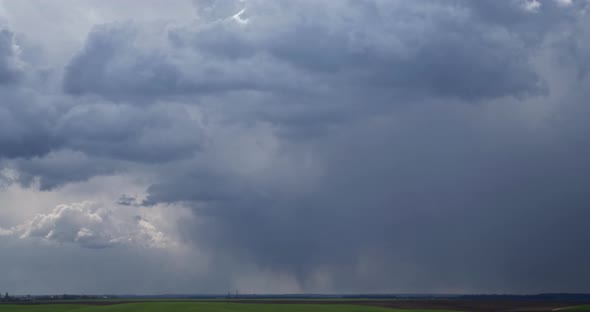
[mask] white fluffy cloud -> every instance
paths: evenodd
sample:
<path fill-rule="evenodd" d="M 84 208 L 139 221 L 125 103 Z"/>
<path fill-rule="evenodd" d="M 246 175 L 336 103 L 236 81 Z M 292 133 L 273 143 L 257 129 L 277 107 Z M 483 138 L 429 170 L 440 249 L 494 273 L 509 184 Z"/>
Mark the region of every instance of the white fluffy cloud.
<path fill-rule="evenodd" d="M 523 4 L 525 9 L 525 10 L 535 12 L 539 10 L 541 6 L 541 3 L 537 0 L 531 0 L 527 1 Z"/>
<path fill-rule="evenodd" d="M 542 7 L 543 0 L 524 0 L 526 1 L 522 2 L 522 7 L 527 11 L 534 12 L 538 12 Z M 551 0 L 559 6 L 565 7 L 570 6 L 573 4 L 572 0 Z"/>
<path fill-rule="evenodd" d="M 558 4 L 564 6 L 568 6 L 573 4 L 572 0 L 555 0 Z"/>
<path fill-rule="evenodd" d="M 102 248 L 120 245 L 133 245 L 145 247 L 166 247 L 173 243 L 167 236 L 148 220 L 140 216 L 126 218 L 118 215 L 112 210 L 91 202 L 80 202 L 76 203 L 59 205 L 48 214 L 39 214 L 30 220 L 9 230 L 4 229 L 0 233 L 4 235 L 15 235 L 23 239 L 41 239 L 45 241 L 59 243 L 74 243 L 87 248 Z"/>

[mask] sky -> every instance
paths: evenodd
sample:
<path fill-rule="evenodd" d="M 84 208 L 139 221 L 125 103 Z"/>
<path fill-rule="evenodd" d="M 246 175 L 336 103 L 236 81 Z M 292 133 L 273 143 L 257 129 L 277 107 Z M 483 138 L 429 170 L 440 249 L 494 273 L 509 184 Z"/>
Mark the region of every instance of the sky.
<path fill-rule="evenodd" d="M 590 292 L 590 105 L 590 2 L 586 0 L 297 0 L 293 1 L 237 0 L 55 0 L 0 1 L 0 291 L 19 294 L 93 293 L 97 294 L 246 293 L 502 293 Z"/>

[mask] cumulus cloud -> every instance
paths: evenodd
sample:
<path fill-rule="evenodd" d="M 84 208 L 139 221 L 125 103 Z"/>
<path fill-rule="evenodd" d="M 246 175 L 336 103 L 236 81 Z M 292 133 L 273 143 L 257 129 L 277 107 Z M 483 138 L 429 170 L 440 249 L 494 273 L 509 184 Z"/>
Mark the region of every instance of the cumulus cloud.
<path fill-rule="evenodd" d="M 0 144 L 2 144 L 2 149 L 0 149 L 0 156 L 7 158 L 23 157 L 27 158 L 44 154 L 60 144 L 52 132 L 52 122 L 54 122 L 57 115 L 57 110 L 52 104 L 44 101 L 51 101 L 50 95 L 42 101 L 37 93 L 15 87 L 0 89 L 0 96 L 2 96 L 2 104 L 0 107 Z M 40 115 L 45 117 L 42 119 L 38 119 Z"/>
<path fill-rule="evenodd" d="M 219 19 L 190 26 L 176 26 L 157 31 L 134 24 L 126 24 L 99 27 L 90 34 L 84 48 L 67 67 L 64 83 L 65 91 L 74 94 L 97 94 L 110 98 L 122 98 L 180 96 L 250 90 L 275 93 L 306 92 L 318 91 L 319 86 L 337 88 L 344 91 L 359 84 L 405 93 L 458 97 L 472 99 L 533 94 L 542 91 L 543 85 L 530 66 L 528 52 L 509 30 L 492 25 L 474 23 L 475 16 L 467 13 L 460 7 L 386 2 L 362 2 L 355 5 L 325 2 L 303 2 L 296 5 L 252 1 L 243 9 L 251 21 L 246 24 L 230 19 Z M 341 15 L 322 16 L 328 11 L 337 11 Z M 492 64 L 503 63 L 501 69 Z"/>
<path fill-rule="evenodd" d="M 529 11 L 536 12 L 540 9 L 541 5 L 541 3 L 537 0 L 533 0 L 529 1 L 526 1 L 523 5 L 525 10 Z"/>
<path fill-rule="evenodd" d="M 41 239 L 45 241 L 59 243 L 74 243 L 86 248 L 103 248 L 121 245 L 136 245 L 146 247 L 165 247 L 171 243 L 170 239 L 146 219 L 138 216 L 131 219 L 120 218 L 112 210 L 91 202 L 81 202 L 69 204 L 59 205 L 49 213 L 37 215 L 32 219 L 9 230 L 3 230 L 3 235 L 15 235 L 23 239 Z"/>

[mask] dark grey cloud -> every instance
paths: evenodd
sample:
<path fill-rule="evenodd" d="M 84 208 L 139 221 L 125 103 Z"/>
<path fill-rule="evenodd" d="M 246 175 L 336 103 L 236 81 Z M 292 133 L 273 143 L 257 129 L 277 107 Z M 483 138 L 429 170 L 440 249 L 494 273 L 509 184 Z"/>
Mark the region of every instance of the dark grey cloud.
<path fill-rule="evenodd" d="M 279 88 L 288 88 L 289 83 L 286 77 L 281 77 L 284 67 L 266 63 L 265 57 L 261 56 L 235 61 L 213 57 L 206 51 L 202 53 L 188 49 L 180 49 L 179 39 L 169 39 L 163 32 L 157 32 L 151 35 L 170 41 L 161 47 L 142 46 L 151 34 L 143 34 L 133 30 L 139 27 L 135 25 L 115 25 L 111 27 L 100 27 L 94 30 L 89 37 L 83 50 L 67 67 L 63 82 L 65 91 L 72 94 L 94 94 L 113 99 L 135 100 L 139 98 L 140 102 L 145 102 L 147 96 L 151 99 L 162 97 L 181 97 L 197 93 L 207 93 L 237 90 L 271 90 Z M 174 47 L 168 47 L 172 42 Z M 232 46 L 229 50 L 236 49 Z"/>
<path fill-rule="evenodd" d="M 18 42 L 9 30 L 3 30 L 2 34 L 6 55 L 3 70 L 13 70 L 19 65 L 18 72 L 4 72 L 14 74 L 0 89 L 2 100 L 0 107 L 0 162 L 5 166 L 19 168 L 19 181 L 25 185 L 31 185 L 38 177 L 42 189 L 46 190 L 72 182 L 83 181 L 96 175 L 109 174 L 123 171 L 134 163 L 149 163 L 166 162 L 191 157 L 203 141 L 202 126 L 182 105 L 169 104 L 151 105 L 148 109 L 91 97 L 72 98 L 54 91 L 43 82 L 35 78 L 38 74 L 39 68 L 24 66 L 18 58 Z"/>
<path fill-rule="evenodd" d="M 586 251 L 589 190 L 584 180 L 589 175 L 587 127 L 588 41 L 587 2 L 529 1 L 300 1 L 295 3 L 260 1 L 195 1 L 198 17 L 193 24 L 122 22 L 96 26 L 64 69 L 62 89 L 50 92 L 31 81 L 12 79 L 0 92 L 5 99 L 0 107 L 0 155 L 2 163 L 18 169 L 21 184 L 48 190 L 108 173 L 149 176 L 145 197 L 122 195 L 117 202 L 128 209 L 169 205 L 169 215 L 177 214 L 176 206 L 189 207 L 191 213 L 177 224 L 181 241 L 211 258 L 209 279 L 219 279 L 215 287 L 231 287 L 239 274 L 255 269 L 293 278 L 301 291 L 367 292 L 505 292 L 588 291 L 590 253 Z M 64 242 L 74 242 L 83 224 L 67 221 Z M 113 237 L 111 231 L 89 236 L 88 247 L 103 245 Z M 16 56 L 1 49 L 0 60 Z M 8 31 L 5 41 L 15 43 Z"/>
<path fill-rule="evenodd" d="M 237 259 L 247 259 L 272 270 L 294 273 L 302 285 L 313 289 L 315 273 L 329 274 L 337 291 L 378 291 L 385 288 L 411 291 L 461 289 L 477 289 L 481 291 L 584 291 L 585 284 L 574 282 L 589 271 L 583 269 L 590 255 L 580 250 L 580 244 L 588 238 L 582 229 L 589 216 L 585 208 L 589 200 L 583 180 L 590 169 L 583 160 L 589 155 L 561 142 L 543 139 L 536 136 L 555 136 L 554 132 L 530 134 L 512 119 L 509 130 L 505 128 L 509 118 L 499 121 L 504 127 L 481 127 L 481 110 L 472 114 L 449 112 L 444 109 L 430 107 L 426 116 L 423 111 L 404 113 L 401 125 L 374 128 L 366 125 L 345 129 L 316 150 L 325 153 L 321 158 L 330 160 L 321 178 L 309 190 L 301 191 L 282 180 L 259 184 L 250 181 L 247 188 L 231 188 L 232 183 L 215 183 L 221 178 L 171 178 L 179 183 L 158 184 L 149 190 L 151 201 L 193 200 L 199 226 L 189 221 L 182 227 L 189 240 L 196 240 L 198 246 L 207 246 L 222 255 L 229 253 Z M 373 267 L 368 273 L 362 271 L 363 266 Z M 236 182 L 240 177 L 221 177 Z M 228 193 L 220 199 L 219 189 Z"/>
<path fill-rule="evenodd" d="M 97 94 L 110 98 L 173 96 L 247 90 L 284 93 L 307 92 L 326 86 L 345 91 L 359 84 L 366 88 L 379 87 L 407 95 L 449 96 L 473 100 L 506 96 L 518 96 L 542 92 L 545 87 L 530 65 L 530 51 L 524 38 L 529 28 L 516 33 L 495 23 L 479 23 L 479 14 L 470 14 L 471 5 L 412 4 L 361 2 L 354 4 L 269 4 L 254 2 L 244 5 L 247 23 L 230 18 L 216 20 L 208 24 L 173 28 L 165 32 L 147 33 L 164 38 L 164 44 L 155 48 L 145 46 L 148 36 L 137 33 L 140 26 L 129 24 L 98 27 L 89 37 L 83 50 L 67 67 L 64 83 L 65 91 L 74 94 Z M 338 11 L 341 15 L 325 15 L 328 10 Z"/>
<path fill-rule="evenodd" d="M 41 190 L 50 190 L 68 183 L 85 181 L 95 176 L 111 174 L 117 172 L 124 172 L 126 167 L 124 162 L 118 162 L 103 158 L 88 156 L 83 153 L 70 150 L 58 150 L 60 151 L 51 152 L 41 157 L 36 157 L 29 159 L 19 158 L 6 163 L 7 167 L 18 168 L 19 172 L 18 181 L 22 184 L 29 187 L 38 183 Z"/>
<path fill-rule="evenodd" d="M 192 157 L 204 142 L 203 129 L 199 120 L 194 120 L 186 109 L 177 105 L 154 105 L 147 109 L 141 109 L 132 105 L 116 104 L 111 102 L 80 99 L 80 103 L 67 98 L 52 99 L 24 89 L 0 91 L 5 97 L 0 112 L 1 125 L 0 142 L 2 146 L 0 154 L 4 159 L 4 164 L 11 167 L 16 166 L 22 171 L 19 177 L 21 182 L 28 185 L 38 176 L 42 189 L 49 189 L 69 182 L 82 181 L 96 175 L 125 171 L 137 163 L 163 163 Z"/>
<path fill-rule="evenodd" d="M 116 202 L 118 205 L 127 206 L 132 206 L 137 205 L 137 198 L 133 196 L 123 194 L 118 198 Z"/>
<path fill-rule="evenodd" d="M 561 1 L 539 1 L 540 7 L 532 11 L 523 10 L 527 3 L 531 3 L 535 1 L 509 1 L 502 3 L 495 1 L 482 1 L 474 2 L 461 0 L 457 3 L 468 6 L 471 12 L 484 23 L 488 23 L 497 27 L 510 29 L 528 44 L 532 45 L 539 44 L 547 33 L 553 31 L 557 28 L 565 26 L 572 26 L 572 13 L 583 11 L 589 4 L 585 1 L 571 1 L 571 4 Z"/>
<path fill-rule="evenodd" d="M 469 16 L 440 21 L 425 40 L 424 48 L 412 50 L 411 56 L 390 67 L 406 74 L 385 73 L 371 62 L 352 57 L 340 59 L 342 47 L 322 49 L 333 39 L 313 27 L 298 37 L 322 43 L 296 46 L 301 41 L 284 39 L 293 45 L 276 55 L 307 70 L 323 72 L 358 66 L 378 77 L 374 82 L 433 99 L 396 110 L 381 111 L 383 115 L 377 118 L 359 116 L 343 125 L 337 125 L 311 147 L 325 161 L 322 174 L 313 189 L 298 193 L 288 182 L 256 183 L 222 171 L 209 175 L 187 175 L 188 169 L 168 182 L 155 183 L 149 190 L 148 203 L 184 201 L 193 202 L 200 226 L 188 222 L 184 227 L 187 237 L 222 254 L 230 253 L 239 259 L 247 259 L 273 270 L 294 273 L 303 286 L 313 288 L 316 274 L 328 274 L 339 291 L 378 291 L 385 288 L 421 291 L 425 285 L 435 290 L 472 289 L 494 292 L 509 288 L 513 291 L 583 291 L 585 284 L 574 282 L 581 274 L 590 274 L 581 268 L 590 255 L 579 250 L 580 243 L 588 238 L 580 229 L 589 216 L 583 208 L 589 200 L 582 182 L 589 168 L 585 162 L 586 154 L 559 140 L 570 141 L 550 118 L 532 131 L 511 115 L 528 103 L 561 100 L 551 97 L 529 61 L 540 50 L 542 37 L 529 43 L 528 29 L 512 31 L 507 28 L 497 29 L 498 22 L 478 24 Z M 461 101 L 444 100 L 436 96 L 448 96 L 471 101 L 508 95 L 518 99 L 476 107 Z M 584 102 L 568 98 L 559 110 L 581 109 Z M 516 16 L 537 18 L 534 14 L 515 6 Z M 563 123 L 581 125 L 583 120 L 570 114 Z M 575 270 L 561 262 L 559 258 L 576 259 Z M 295 154 L 286 141 L 284 154 Z M 375 265 L 375 271 L 363 272 L 362 267 Z M 492 105 L 501 105 L 498 116 L 488 115 L 496 113 Z M 297 166 L 297 159 L 291 159 L 285 166 Z M 314 57 L 335 56 L 326 62 Z M 374 99 L 373 94 L 366 93 L 366 101 Z M 538 96 L 527 100 L 526 94 Z"/>
<path fill-rule="evenodd" d="M 28 158 L 47 153 L 54 146 L 59 146 L 59 141 L 51 130 L 51 124 L 58 114 L 51 95 L 42 100 L 36 91 L 28 88 L 24 85 L 27 67 L 25 63 L 20 59 L 20 48 L 12 31 L 6 28 L 0 28 L 0 96 L 1 100 L 0 111 L 0 157 L 5 158 L 23 157 Z"/>
<path fill-rule="evenodd" d="M 202 137 L 200 124 L 191 118 L 190 114 L 182 107 L 178 107 L 171 104 L 151 107 L 147 109 L 141 109 L 132 106 L 98 102 L 87 105 L 74 107 L 62 116 L 58 122 L 57 133 L 67 139 L 67 143 L 70 148 L 81 151 L 91 155 L 123 160 L 149 162 L 163 162 L 175 160 L 191 156 L 199 146 Z"/>
<path fill-rule="evenodd" d="M 136 30 L 126 23 L 117 27 L 103 26 L 92 32 L 89 36 L 86 46 L 79 56 L 74 58 L 71 63 L 66 69 L 66 75 L 64 81 L 64 89 L 73 94 L 81 94 L 89 92 L 108 94 L 117 94 L 127 90 L 133 93 L 140 93 L 157 94 L 163 91 L 171 89 L 177 90 L 179 82 L 179 74 L 173 66 L 161 61 L 162 56 L 156 51 L 149 53 L 141 53 L 141 47 L 134 47 L 134 34 Z M 124 53 L 129 50 L 136 53 Z M 144 88 L 147 84 L 150 88 Z"/>
<path fill-rule="evenodd" d="M 11 31 L 0 26 L 0 85 L 9 83 L 13 83 L 19 80 L 21 77 L 23 70 L 24 63 L 19 59 L 19 47 L 15 43 L 14 35 Z"/>
<path fill-rule="evenodd" d="M 57 113 L 55 109 L 51 104 L 42 102 L 37 93 L 24 89 L 9 87 L 4 89 L 0 89 L 0 96 L 2 96 L 2 104 L 0 107 L 0 143 L 2 147 L 0 150 L 0 156 L 5 157 L 30 157 L 44 154 L 51 150 L 52 146 L 59 146 L 59 141 L 52 131 L 52 124 L 55 120 Z"/>

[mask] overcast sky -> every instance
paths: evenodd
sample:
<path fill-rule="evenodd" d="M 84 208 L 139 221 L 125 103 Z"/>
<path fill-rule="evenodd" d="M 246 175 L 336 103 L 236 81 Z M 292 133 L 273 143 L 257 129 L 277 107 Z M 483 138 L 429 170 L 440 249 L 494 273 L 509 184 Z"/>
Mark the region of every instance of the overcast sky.
<path fill-rule="evenodd" d="M 242 293 L 495 293 L 590 292 L 590 2 L 586 0 L 323 0 L 269 1 L 257 0 L 129 1 L 101 0 L 0 0 L 0 292 L 21 293 L 224 293 L 238 289 Z"/>

